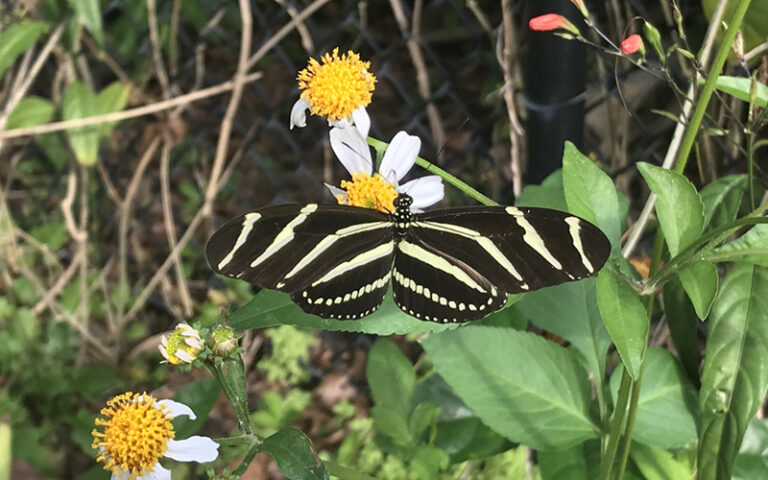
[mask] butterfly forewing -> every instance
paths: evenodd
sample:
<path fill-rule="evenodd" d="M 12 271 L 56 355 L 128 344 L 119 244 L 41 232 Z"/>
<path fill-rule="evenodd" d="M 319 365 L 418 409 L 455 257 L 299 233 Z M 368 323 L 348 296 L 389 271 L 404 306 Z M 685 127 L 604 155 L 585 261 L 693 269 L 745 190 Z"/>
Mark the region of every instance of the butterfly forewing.
<path fill-rule="evenodd" d="M 309 285 L 339 265 L 356 257 L 362 252 L 375 248 L 392 240 L 393 233 L 388 216 L 372 209 L 327 205 L 308 204 L 268 207 L 253 211 L 229 222 L 215 232 L 207 244 L 206 253 L 210 266 L 218 273 L 250 282 L 263 287 L 290 292 L 297 291 Z"/>
<path fill-rule="evenodd" d="M 409 233 L 423 243 L 433 246 L 447 256 L 472 266 L 492 283 L 509 294 L 526 292 L 592 275 L 602 266 L 610 252 L 610 244 L 601 231 L 586 221 L 566 213 L 547 209 L 515 207 L 469 207 L 422 214 L 415 217 Z"/>

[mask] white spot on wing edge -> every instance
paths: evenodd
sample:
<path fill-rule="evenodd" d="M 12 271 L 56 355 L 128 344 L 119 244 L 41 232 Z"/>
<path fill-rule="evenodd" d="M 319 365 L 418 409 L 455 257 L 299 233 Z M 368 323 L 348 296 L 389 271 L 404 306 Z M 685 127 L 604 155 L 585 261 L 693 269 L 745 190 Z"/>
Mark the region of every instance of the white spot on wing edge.
<path fill-rule="evenodd" d="M 233 247 L 227 255 L 221 260 L 217 266 L 218 269 L 221 270 L 230 263 L 238 249 L 245 243 L 252 229 L 255 222 L 262 216 L 260 213 L 253 212 L 245 215 L 242 225 L 242 229 Z"/>
<path fill-rule="evenodd" d="M 584 252 L 581 236 L 581 221 L 579 218 L 571 216 L 566 218 L 565 221 L 569 226 L 569 232 L 573 242 L 574 246 L 579 253 L 583 264 L 589 273 L 594 273 L 594 268 Z"/>

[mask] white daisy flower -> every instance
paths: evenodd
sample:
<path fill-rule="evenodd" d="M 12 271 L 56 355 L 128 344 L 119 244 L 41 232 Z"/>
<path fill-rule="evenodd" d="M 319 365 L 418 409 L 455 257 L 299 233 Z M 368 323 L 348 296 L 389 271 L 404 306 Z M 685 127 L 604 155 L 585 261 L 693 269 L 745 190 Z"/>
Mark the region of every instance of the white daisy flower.
<path fill-rule="evenodd" d="M 203 348 L 203 343 L 198 331 L 186 323 L 180 323 L 168 338 L 164 334 L 161 338 L 161 343 L 158 348 L 165 360 L 174 365 L 178 365 L 182 363 L 191 363 L 196 359 L 198 354 Z"/>
<path fill-rule="evenodd" d="M 397 132 L 384 154 L 378 173 L 374 173 L 370 149 L 364 137 L 354 128 L 332 128 L 330 132 L 330 140 L 333 151 L 352 177 L 351 181 L 341 181 L 341 188 L 327 185 L 339 203 L 377 209 L 385 213 L 394 213 L 394 199 L 401 193 L 409 195 L 413 201 L 410 210 L 417 212 L 440 201 L 444 196 L 444 185 L 440 176 L 430 175 L 412 180 L 401 185 L 400 181 L 412 168 L 420 150 L 421 142 L 418 137 L 409 135 L 403 131 Z"/>
<path fill-rule="evenodd" d="M 181 415 L 187 416 L 194 420 L 196 416 L 188 406 L 168 399 L 158 400 L 145 393 L 139 394 L 127 393 L 113 397 L 99 413 L 104 417 L 95 419 L 95 426 L 104 428 L 103 432 L 96 429 L 92 431 L 93 439 L 92 447 L 98 451 L 97 461 L 104 463 L 104 469 L 112 472 L 111 480 L 171 480 L 171 472 L 159 463 L 160 458 L 164 457 L 183 462 L 210 462 L 217 458 L 219 445 L 210 438 L 201 436 L 193 436 L 183 440 L 174 440 L 175 433 L 170 420 Z"/>
<path fill-rule="evenodd" d="M 308 66 L 299 72 L 297 78 L 301 92 L 300 99 L 293 105 L 290 117 L 290 128 L 306 126 L 306 111 L 325 117 L 331 126 L 346 127 L 353 125 L 359 130 L 363 137 L 367 137 L 370 127 L 370 119 L 365 108 L 370 102 L 376 79 L 374 75 L 369 72 L 370 62 L 361 61 L 358 54 L 352 51 L 339 55 L 337 47 L 331 53 L 327 53 L 321 58 L 322 63 L 310 57 Z"/>

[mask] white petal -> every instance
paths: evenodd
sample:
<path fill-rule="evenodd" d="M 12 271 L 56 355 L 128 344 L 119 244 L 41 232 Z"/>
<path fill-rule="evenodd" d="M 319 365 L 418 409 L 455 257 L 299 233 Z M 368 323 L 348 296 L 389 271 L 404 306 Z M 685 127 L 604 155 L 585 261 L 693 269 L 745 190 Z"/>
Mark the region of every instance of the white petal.
<path fill-rule="evenodd" d="M 165 360 L 169 360 L 169 356 L 166 349 L 163 344 L 162 344 L 158 346 L 158 347 L 161 354 L 164 358 Z"/>
<path fill-rule="evenodd" d="M 166 406 L 170 412 L 172 418 L 178 417 L 183 415 L 188 417 L 193 420 L 195 420 L 196 416 L 190 407 L 182 403 L 178 402 L 168 399 L 158 400 L 157 404 Z"/>
<path fill-rule="evenodd" d="M 360 107 L 354 111 L 351 116 L 354 123 L 356 127 L 361 134 L 365 139 L 368 135 L 370 129 L 371 121 L 369 116 L 366 111 L 365 107 Z"/>
<path fill-rule="evenodd" d="M 163 467 L 158 462 L 154 467 L 153 472 L 146 474 L 138 479 L 136 480 L 171 480 L 171 471 Z"/>
<path fill-rule="evenodd" d="M 165 456 L 174 460 L 179 461 L 188 462 L 193 461 L 201 463 L 210 462 L 217 458 L 218 452 L 219 444 L 207 437 L 201 436 L 193 436 L 183 440 L 169 440 L 167 450 Z"/>
<path fill-rule="evenodd" d="M 110 478 L 110 480 L 129 480 L 130 476 L 130 472 L 123 472 L 121 473 L 113 473 Z"/>
<path fill-rule="evenodd" d="M 398 189 L 399 192 L 410 195 L 413 199 L 412 210 L 415 208 L 420 210 L 436 203 L 443 199 L 444 195 L 444 185 L 441 177 L 434 175 L 429 175 L 412 180 L 402 185 Z"/>
<path fill-rule="evenodd" d="M 350 128 L 332 128 L 329 135 L 332 148 L 337 157 L 351 175 L 362 172 L 370 174 L 372 170 L 372 166 L 370 148 L 360 133 L 356 128 L 348 127 Z"/>
<path fill-rule="evenodd" d="M 411 168 L 414 164 L 420 150 L 421 142 L 418 137 L 409 135 L 405 131 L 400 131 L 395 135 L 385 153 L 379 170 L 382 176 L 389 181 L 396 182 L 400 180 Z"/>
<path fill-rule="evenodd" d="M 343 199 L 343 203 L 346 204 L 346 191 L 342 189 L 332 185 L 325 183 L 325 185 L 330 191 L 334 198 L 334 199 L 338 201 L 338 195 L 341 195 Z"/>
<path fill-rule="evenodd" d="M 306 126 L 306 112 L 310 107 L 309 103 L 305 99 L 299 98 L 294 104 L 291 111 L 289 125 L 291 130 L 296 126 L 302 128 Z"/>
<path fill-rule="evenodd" d="M 332 127 L 343 128 L 347 128 L 352 127 L 353 123 L 351 119 L 345 119 L 341 118 L 343 119 L 333 120 L 329 120 L 329 126 Z"/>

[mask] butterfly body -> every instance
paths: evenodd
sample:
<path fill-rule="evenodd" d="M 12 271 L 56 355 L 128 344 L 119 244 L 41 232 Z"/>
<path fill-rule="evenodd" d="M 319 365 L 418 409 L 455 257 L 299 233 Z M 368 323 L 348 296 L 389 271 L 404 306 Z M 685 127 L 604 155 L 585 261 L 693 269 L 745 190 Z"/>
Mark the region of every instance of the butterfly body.
<path fill-rule="evenodd" d="M 395 302 L 404 312 L 421 320 L 441 322 L 463 322 L 480 319 L 505 305 L 508 294 L 521 293 L 594 275 L 610 254 L 610 244 L 600 230 L 583 219 L 555 210 L 515 207 L 460 207 L 412 214 L 410 197 L 401 193 L 395 201 L 395 212 L 387 214 L 371 209 L 340 205 L 286 205 L 262 208 L 228 222 L 213 235 L 206 246 L 206 255 L 213 271 L 267 288 L 285 291 L 305 311 L 325 318 L 354 319 L 370 314 L 379 307 L 391 282 Z"/>

